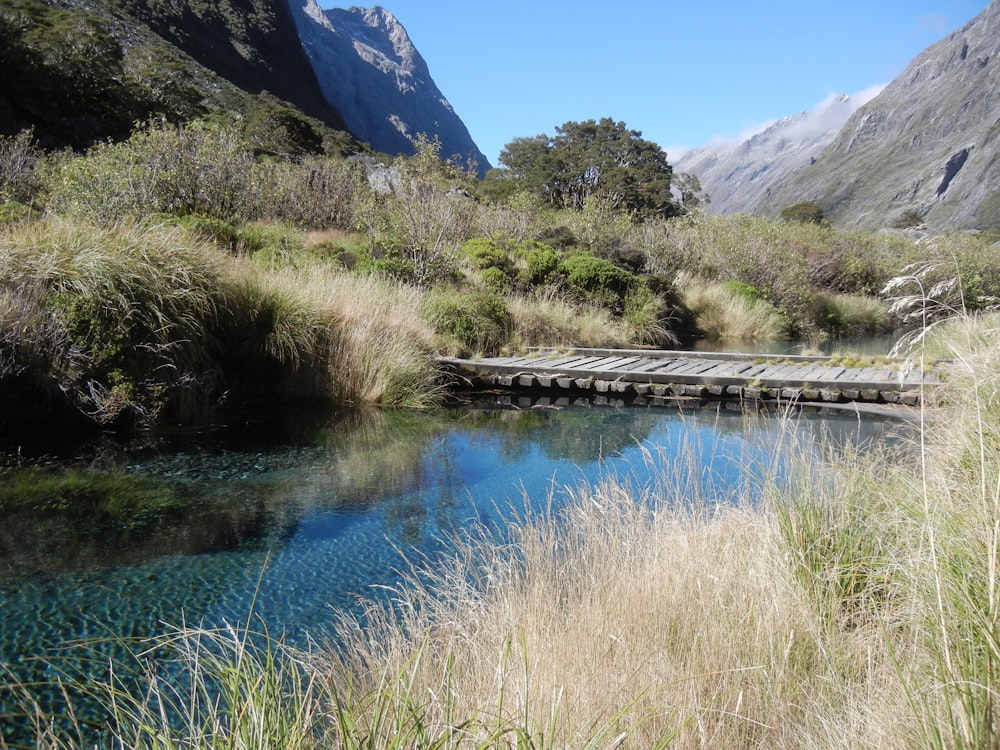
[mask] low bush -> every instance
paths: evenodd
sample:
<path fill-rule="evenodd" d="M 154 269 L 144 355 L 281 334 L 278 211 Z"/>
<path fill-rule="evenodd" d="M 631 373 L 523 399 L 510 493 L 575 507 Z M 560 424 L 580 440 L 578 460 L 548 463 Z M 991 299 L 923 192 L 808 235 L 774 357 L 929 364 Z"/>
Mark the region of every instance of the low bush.
<path fill-rule="evenodd" d="M 558 271 L 560 258 L 559 254 L 551 247 L 543 243 L 533 242 L 521 243 L 519 255 L 519 268 L 518 277 L 521 284 L 526 288 L 542 286 L 551 282 Z"/>
<path fill-rule="evenodd" d="M 427 297 L 424 314 L 433 328 L 443 339 L 443 349 L 465 355 L 478 354 L 488 355 L 497 353 L 510 339 L 513 327 L 513 321 L 507 305 L 501 297 L 487 293 L 466 294 L 442 292 L 430 292 Z"/>
<path fill-rule="evenodd" d="M 634 290 L 638 280 L 634 275 L 611 262 L 588 253 L 579 253 L 562 260 L 557 270 L 565 281 L 567 290 L 582 301 L 599 304 L 619 314 L 624 310 L 626 297 Z"/>
<path fill-rule="evenodd" d="M 225 221 L 248 220 L 258 216 L 260 201 L 252 151 L 244 145 L 236 128 L 195 122 L 182 127 L 153 123 L 135 132 L 129 140 L 119 143 L 101 143 L 91 149 L 86 156 L 63 157 L 55 162 L 55 171 L 49 183 L 49 207 L 56 212 L 105 226 L 127 219 L 141 219 L 157 214 L 189 215 L 197 214 Z"/>

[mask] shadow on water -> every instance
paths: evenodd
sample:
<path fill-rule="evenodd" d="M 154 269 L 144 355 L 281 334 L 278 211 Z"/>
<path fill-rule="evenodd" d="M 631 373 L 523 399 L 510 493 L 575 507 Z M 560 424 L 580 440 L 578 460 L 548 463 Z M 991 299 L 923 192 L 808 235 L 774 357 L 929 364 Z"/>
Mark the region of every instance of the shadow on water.
<path fill-rule="evenodd" d="M 129 662 L 129 645 L 182 623 L 211 627 L 258 617 L 271 634 L 295 644 L 327 634 L 335 610 L 360 612 L 360 598 L 375 598 L 398 581 L 404 555 L 431 560 L 447 549 L 447 535 L 465 530 L 505 528 L 513 508 L 542 507 L 563 487 L 596 482 L 610 473 L 628 473 L 642 483 L 650 470 L 642 457 L 681 444 L 697 446 L 684 462 L 721 487 L 739 485 L 754 461 L 767 463 L 776 440 L 754 437 L 780 428 L 774 415 L 754 419 L 721 409 L 605 408 L 501 410 L 466 408 L 429 412 L 383 411 L 337 415 L 287 412 L 271 420 L 234 424 L 192 434 L 159 434 L 135 443 L 98 442 L 61 446 L 58 453 L 29 452 L 16 445 L 0 457 L 0 586 L 0 659 L 11 681 L 29 684 L 43 707 L 58 714 L 62 699 L 53 679 L 61 673 L 70 685 L 100 676 L 111 662 Z M 844 442 L 883 438 L 892 426 L 880 420 L 801 415 L 796 429 L 831 433 Z M 9 692 L 0 687 L 0 730 L 5 738 L 30 739 Z M 88 708 L 98 720 L 99 705 Z"/>

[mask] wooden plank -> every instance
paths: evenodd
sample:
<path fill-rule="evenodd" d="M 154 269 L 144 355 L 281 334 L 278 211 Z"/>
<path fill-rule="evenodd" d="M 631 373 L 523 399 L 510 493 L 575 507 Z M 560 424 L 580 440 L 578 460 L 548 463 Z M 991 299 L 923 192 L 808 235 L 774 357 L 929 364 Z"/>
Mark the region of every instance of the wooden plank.
<path fill-rule="evenodd" d="M 607 358 L 593 357 L 586 357 L 569 364 L 564 365 L 559 369 L 574 370 L 585 368 L 589 369 L 592 364 Z"/>
<path fill-rule="evenodd" d="M 629 369 L 629 373 L 639 374 L 659 370 L 668 366 L 664 363 L 671 363 L 676 360 L 672 360 L 661 359 L 659 360 L 645 360 L 641 363 Z"/>
<path fill-rule="evenodd" d="M 623 358 L 618 358 L 599 365 L 599 369 L 606 370 L 613 372 L 622 372 L 622 366 L 633 363 L 638 358 L 630 357 L 625 357 Z"/>
<path fill-rule="evenodd" d="M 702 364 L 701 362 L 684 359 L 676 360 L 675 361 L 655 371 L 659 374 L 683 374 L 689 370 Z"/>
<path fill-rule="evenodd" d="M 613 369 L 613 364 L 621 361 L 622 357 L 605 357 L 587 365 L 588 370 L 601 371 Z"/>
<path fill-rule="evenodd" d="M 747 367 L 744 363 L 723 362 L 715 362 L 712 367 L 700 373 L 707 378 L 732 378 L 739 377 Z"/>

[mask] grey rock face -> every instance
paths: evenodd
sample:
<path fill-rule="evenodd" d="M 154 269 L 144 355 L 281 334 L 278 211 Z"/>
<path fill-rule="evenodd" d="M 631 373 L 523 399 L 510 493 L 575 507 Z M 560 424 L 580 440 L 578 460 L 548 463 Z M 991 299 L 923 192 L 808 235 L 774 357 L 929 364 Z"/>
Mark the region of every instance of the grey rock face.
<path fill-rule="evenodd" d="M 782 208 L 804 200 L 815 201 L 838 226 L 874 231 L 891 225 L 904 211 L 916 211 L 934 230 L 1000 229 L 1000 0 L 994 0 L 974 20 L 917 56 L 903 73 L 849 119 L 830 145 L 812 162 L 785 180 L 773 183 L 755 208 L 767 215 L 777 215 Z"/>
<path fill-rule="evenodd" d="M 710 198 L 705 211 L 716 214 L 753 213 L 774 185 L 781 183 L 797 170 L 809 165 L 836 136 L 840 128 L 863 102 L 862 98 L 843 95 L 832 99 L 816 109 L 781 119 L 745 141 L 721 143 L 686 152 L 673 163 L 675 172 L 695 174 L 703 190 Z"/>
<path fill-rule="evenodd" d="M 473 141 L 466 127 L 432 80 L 426 63 L 411 42 L 406 31 L 393 15 L 381 7 L 322 10 L 314 0 L 288 0 L 304 47 L 311 61 L 325 98 L 341 112 L 351 133 L 377 150 L 391 154 L 413 153 L 413 139 L 420 133 L 440 139 L 442 158 L 456 156 L 463 162 L 474 158 L 482 174 L 491 165 Z"/>

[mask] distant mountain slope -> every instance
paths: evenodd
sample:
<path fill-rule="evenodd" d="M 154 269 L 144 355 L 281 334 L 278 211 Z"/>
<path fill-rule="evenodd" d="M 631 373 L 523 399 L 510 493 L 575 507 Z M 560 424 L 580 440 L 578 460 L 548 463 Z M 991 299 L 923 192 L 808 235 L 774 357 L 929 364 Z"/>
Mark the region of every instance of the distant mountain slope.
<path fill-rule="evenodd" d="M 1000 0 L 995 0 L 975 19 L 916 57 L 904 72 L 871 101 L 857 110 L 818 158 L 787 179 L 773 183 L 758 208 L 764 215 L 777 215 L 782 208 L 806 199 L 818 203 L 837 225 L 872 231 L 890 225 L 905 211 L 917 212 L 935 229 L 1000 229 Z"/>
<path fill-rule="evenodd" d="M 322 10 L 314 0 L 289 0 L 304 48 L 310 59 L 326 99 L 343 114 L 349 130 L 377 150 L 392 154 L 412 152 L 412 138 L 421 133 L 440 138 L 442 157 L 475 158 L 481 174 L 491 165 L 471 138 L 466 127 L 433 81 L 426 63 L 412 43 L 404 28 L 391 13 L 380 7 Z"/>
<path fill-rule="evenodd" d="M 871 95 L 842 95 L 829 100 L 814 110 L 783 118 L 743 142 L 724 142 L 689 151 L 673 161 L 675 172 L 693 174 L 698 177 L 702 190 L 710 199 L 705 207 L 707 212 L 716 214 L 753 213 L 775 184 L 779 184 L 797 170 L 807 165 L 836 137 L 837 133 L 850 116 Z"/>
<path fill-rule="evenodd" d="M 0 134 L 12 134 L 31 127 L 42 146 L 85 148 L 99 140 L 127 138 L 136 123 L 161 116 L 175 123 L 217 114 L 242 116 L 244 123 L 260 132 L 279 122 L 304 137 L 289 147 L 314 150 L 321 144 L 340 153 L 360 150 L 364 141 L 376 150 L 392 154 L 412 154 L 414 137 L 420 133 L 440 139 L 442 156 L 476 160 L 481 173 L 491 166 L 432 79 L 425 62 L 396 18 L 381 8 L 322 11 L 313 0 L 0 0 Z M 256 143 L 262 151 L 285 152 L 277 140 Z"/>
<path fill-rule="evenodd" d="M 323 96 L 310 62 L 298 41 L 298 31 L 287 3 L 276 0 L 117 0 L 118 4 L 133 17 L 141 21 L 163 39 L 180 49 L 203 66 L 245 91 L 254 94 L 268 92 L 294 105 L 304 113 L 337 128 L 345 129 L 346 125 L 340 113 Z"/>
<path fill-rule="evenodd" d="M 255 118 L 275 114 L 297 118 L 303 113 L 314 119 L 307 127 L 326 134 L 339 150 L 357 150 L 339 113 L 325 99 L 303 50 L 285 0 L 11 0 L 0 0 L 0 134 L 11 134 L 30 127 L 44 148 L 85 148 L 99 140 L 126 138 L 136 123 L 157 116 L 176 123 L 219 113 Z"/>

